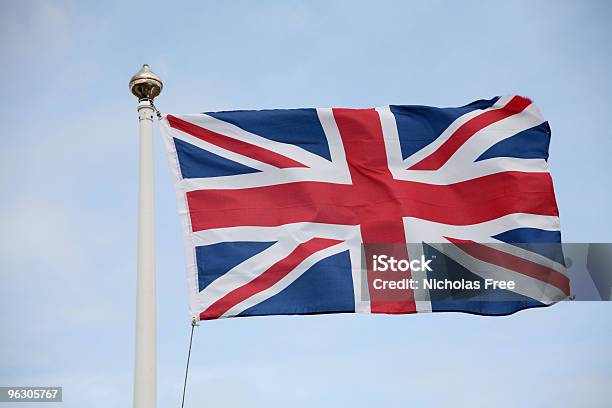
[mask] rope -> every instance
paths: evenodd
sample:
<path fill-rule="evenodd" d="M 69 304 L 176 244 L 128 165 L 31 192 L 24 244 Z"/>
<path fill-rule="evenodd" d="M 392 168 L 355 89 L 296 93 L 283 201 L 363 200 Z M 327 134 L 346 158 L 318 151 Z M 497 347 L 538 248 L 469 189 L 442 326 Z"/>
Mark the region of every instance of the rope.
<path fill-rule="evenodd" d="M 190 360 L 193 338 L 194 330 L 197 325 L 197 320 L 196 322 L 195 316 L 192 321 L 191 327 L 191 331 L 189 343 L 188 353 L 186 366 L 185 373 L 184 384 L 183 388 L 182 399 L 181 408 L 184 408 L 185 399 L 188 374 Z"/>
<path fill-rule="evenodd" d="M 163 116 L 163 114 L 159 111 L 155 105 L 154 106 L 153 100 L 151 100 L 149 101 L 157 116 L 160 121 L 162 120 Z"/>

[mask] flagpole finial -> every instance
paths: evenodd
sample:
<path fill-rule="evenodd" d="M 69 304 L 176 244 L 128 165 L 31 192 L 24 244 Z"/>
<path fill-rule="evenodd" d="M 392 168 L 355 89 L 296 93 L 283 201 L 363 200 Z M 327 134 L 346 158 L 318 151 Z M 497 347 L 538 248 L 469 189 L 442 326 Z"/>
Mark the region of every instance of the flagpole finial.
<path fill-rule="evenodd" d="M 140 100 L 147 99 L 151 101 L 160 94 L 163 88 L 163 84 L 160 78 L 156 74 L 152 72 L 148 64 L 144 64 L 142 68 L 130 79 L 129 85 L 131 92 Z"/>

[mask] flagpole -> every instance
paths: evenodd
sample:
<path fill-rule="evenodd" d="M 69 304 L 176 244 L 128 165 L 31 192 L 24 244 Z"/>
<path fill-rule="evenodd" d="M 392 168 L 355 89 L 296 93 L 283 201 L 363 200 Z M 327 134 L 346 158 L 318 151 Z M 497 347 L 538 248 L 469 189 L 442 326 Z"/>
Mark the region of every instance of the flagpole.
<path fill-rule="evenodd" d="M 155 255 L 154 192 L 153 114 L 154 115 L 153 99 L 160 94 L 163 85 L 159 77 L 150 70 L 149 66 L 145 64 L 141 70 L 132 77 L 129 84 L 131 92 L 139 99 L 137 107 L 139 122 L 139 207 L 138 240 L 137 294 L 135 342 L 135 358 L 133 408 L 155 408 L 157 395 L 157 368 L 156 359 L 157 355 L 156 330 L 156 288 Z"/>

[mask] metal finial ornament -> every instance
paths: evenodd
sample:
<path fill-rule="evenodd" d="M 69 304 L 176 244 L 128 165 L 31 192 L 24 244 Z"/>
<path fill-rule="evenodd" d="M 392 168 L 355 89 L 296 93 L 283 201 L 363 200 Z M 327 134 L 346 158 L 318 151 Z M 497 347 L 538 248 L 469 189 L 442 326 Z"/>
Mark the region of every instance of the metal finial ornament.
<path fill-rule="evenodd" d="M 160 94 L 163 88 L 163 84 L 160 78 L 156 74 L 152 72 L 148 64 L 144 64 L 141 70 L 136 73 L 130 80 L 129 85 L 131 92 L 140 100 L 147 99 L 152 100 Z"/>

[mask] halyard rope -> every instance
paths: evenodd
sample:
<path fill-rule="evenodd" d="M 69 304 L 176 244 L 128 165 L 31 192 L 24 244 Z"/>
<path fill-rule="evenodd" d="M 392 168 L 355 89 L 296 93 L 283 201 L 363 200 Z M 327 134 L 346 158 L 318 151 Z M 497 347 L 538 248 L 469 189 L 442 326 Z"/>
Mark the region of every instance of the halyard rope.
<path fill-rule="evenodd" d="M 188 352 L 185 374 L 183 389 L 182 398 L 181 408 L 184 408 L 185 399 L 188 374 L 190 360 L 193 338 L 194 330 L 197 325 L 197 322 L 195 318 L 192 319 L 191 330 Z"/>

